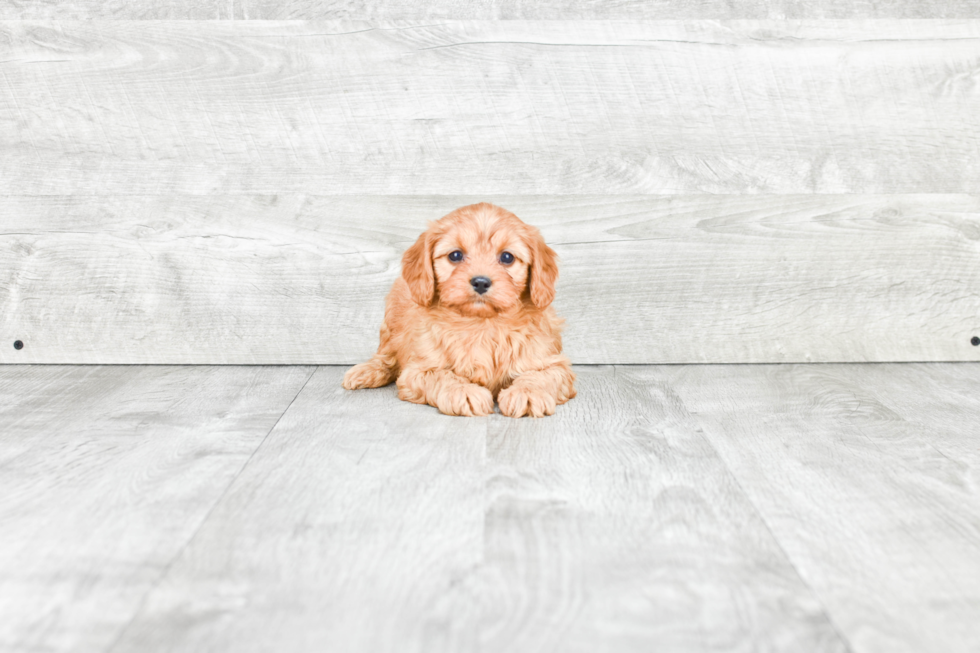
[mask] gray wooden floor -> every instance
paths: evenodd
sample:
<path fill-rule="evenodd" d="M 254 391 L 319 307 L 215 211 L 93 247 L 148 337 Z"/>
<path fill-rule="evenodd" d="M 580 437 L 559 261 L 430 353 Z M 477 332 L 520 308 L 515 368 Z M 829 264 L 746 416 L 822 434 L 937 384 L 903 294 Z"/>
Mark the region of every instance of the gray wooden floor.
<path fill-rule="evenodd" d="M 579 396 L 548 419 L 454 418 L 396 400 L 393 387 L 350 393 L 341 389 L 339 367 L 0 366 L 0 651 L 795 651 L 978 651 L 980 638 L 980 363 L 940 364 L 762 365 L 579 367 Z"/>

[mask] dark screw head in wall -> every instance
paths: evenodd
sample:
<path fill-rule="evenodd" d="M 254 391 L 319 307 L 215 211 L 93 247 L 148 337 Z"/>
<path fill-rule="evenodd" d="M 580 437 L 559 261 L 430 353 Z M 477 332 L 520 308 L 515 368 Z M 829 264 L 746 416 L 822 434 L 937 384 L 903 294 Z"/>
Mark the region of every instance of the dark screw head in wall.
<path fill-rule="evenodd" d="M 24 343 L 20 340 L 16 340 L 13 345 L 16 350 L 20 350 L 24 347 Z"/>
<path fill-rule="evenodd" d="M 974 346 L 980 346 L 980 337 L 974 336 L 971 340 L 971 344 Z"/>

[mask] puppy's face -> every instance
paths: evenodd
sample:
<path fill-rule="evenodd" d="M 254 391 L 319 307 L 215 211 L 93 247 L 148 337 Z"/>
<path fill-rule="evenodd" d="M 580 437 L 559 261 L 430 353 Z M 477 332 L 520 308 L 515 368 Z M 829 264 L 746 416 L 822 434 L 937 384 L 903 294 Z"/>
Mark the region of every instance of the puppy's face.
<path fill-rule="evenodd" d="M 450 307 L 464 315 L 492 317 L 529 301 L 540 308 L 546 307 L 553 299 L 557 269 L 554 252 L 544 243 L 537 229 L 525 224 L 510 212 L 490 204 L 483 203 L 458 209 L 430 226 L 403 258 L 403 274 L 416 301 L 425 305 L 438 301 L 441 305 Z"/>
<path fill-rule="evenodd" d="M 490 317 L 501 311 L 505 311 L 519 304 L 527 284 L 528 272 L 532 258 L 531 251 L 519 227 L 497 212 L 491 211 L 478 211 L 451 222 L 445 232 L 436 239 L 432 249 L 432 258 L 438 298 L 442 305 L 451 306 L 463 314 Z"/>

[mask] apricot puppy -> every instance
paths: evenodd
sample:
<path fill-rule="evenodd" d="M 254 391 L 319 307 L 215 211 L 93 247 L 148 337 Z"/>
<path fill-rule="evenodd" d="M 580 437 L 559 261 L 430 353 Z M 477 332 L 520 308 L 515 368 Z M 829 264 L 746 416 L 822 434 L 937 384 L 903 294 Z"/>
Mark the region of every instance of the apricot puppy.
<path fill-rule="evenodd" d="M 501 208 L 485 202 L 460 208 L 433 223 L 403 255 L 402 272 L 387 297 L 378 350 L 368 362 L 350 368 L 342 383 L 347 390 L 383 386 L 395 380 L 402 400 L 434 406 L 447 415 L 485 415 L 493 412 L 495 398 L 502 414 L 513 417 L 549 415 L 576 394 L 570 362 L 562 353 L 560 330 L 563 322 L 551 308 L 558 274 L 555 252 L 545 244 L 538 230 Z"/>

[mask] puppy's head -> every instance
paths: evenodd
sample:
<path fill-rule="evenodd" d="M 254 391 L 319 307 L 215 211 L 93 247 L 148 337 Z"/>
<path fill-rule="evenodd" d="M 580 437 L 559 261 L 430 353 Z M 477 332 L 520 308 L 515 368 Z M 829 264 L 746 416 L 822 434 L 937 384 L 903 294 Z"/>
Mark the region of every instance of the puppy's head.
<path fill-rule="evenodd" d="M 481 203 L 460 208 L 431 224 L 429 228 L 403 256 L 402 273 L 415 301 L 422 305 L 438 304 L 450 307 L 465 315 L 490 317 L 526 302 L 545 309 L 553 300 L 558 273 L 555 252 L 545 244 L 538 230 L 524 223 L 513 214 L 492 204 Z"/>

